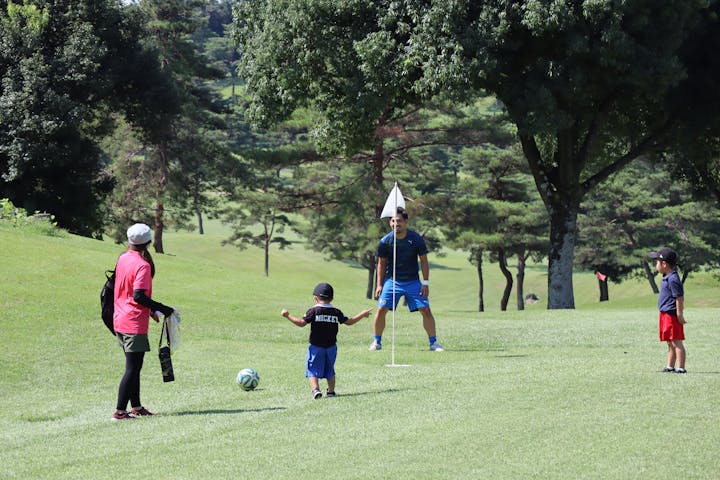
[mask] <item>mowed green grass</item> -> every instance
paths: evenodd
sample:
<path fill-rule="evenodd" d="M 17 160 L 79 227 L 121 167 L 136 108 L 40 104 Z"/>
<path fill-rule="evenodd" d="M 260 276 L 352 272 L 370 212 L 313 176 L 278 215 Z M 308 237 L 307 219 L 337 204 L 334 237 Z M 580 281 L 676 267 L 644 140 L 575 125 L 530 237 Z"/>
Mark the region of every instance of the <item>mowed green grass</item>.
<path fill-rule="evenodd" d="M 323 280 L 335 285 L 336 305 L 350 315 L 375 304 L 365 298 L 366 271 L 328 260 L 297 245 L 287 251 L 272 251 L 269 277 L 264 277 L 262 252 L 218 246 L 224 232 L 216 226 L 206 235 L 170 232 L 165 236 L 166 255 L 156 255 L 155 297 L 182 310 L 182 344 L 173 357 L 177 381 L 163 384 L 156 349 L 159 328 L 151 326 L 152 351 L 146 358 L 142 381 L 143 402 L 158 416 L 134 421 L 110 423 L 124 357 L 99 319 L 98 297 L 104 269 L 112 267 L 123 246 L 76 237 L 49 238 L 0 227 L 0 478 L 19 479 L 196 479 L 271 478 L 301 480 L 327 477 L 396 479 L 479 478 L 719 478 L 717 452 L 720 445 L 720 374 L 717 281 L 707 274 L 692 277 L 686 282 L 688 375 L 662 374 L 666 349 L 657 339 L 655 300 L 645 281 L 610 286 L 611 301 L 598 304 L 597 282 L 591 272 L 575 275 L 576 311 L 546 311 L 544 265 L 529 269 L 525 292 L 537 292 L 542 301 L 518 313 L 512 300 L 508 312 L 498 311 L 502 283 L 495 264 L 486 264 L 486 313 L 477 313 L 477 278 L 463 252 L 448 252 L 444 258 L 431 255 L 431 299 L 445 353 L 429 353 L 419 316 L 400 309 L 396 315 L 395 362 L 411 366 L 385 366 L 391 362 L 390 315 L 383 352 L 367 352 L 372 333 L 371 318 L 339 331 L 338 398 L 313 401 L 303 372 L 308 329 L 297 328 L 278 314 L 283 306 L 299 316 L 310 306 L 312 286 Z M 243 393 L 235 383 L 235 374 L 243 367 L 257 368 L 262 379 L 257 390 Z"/>

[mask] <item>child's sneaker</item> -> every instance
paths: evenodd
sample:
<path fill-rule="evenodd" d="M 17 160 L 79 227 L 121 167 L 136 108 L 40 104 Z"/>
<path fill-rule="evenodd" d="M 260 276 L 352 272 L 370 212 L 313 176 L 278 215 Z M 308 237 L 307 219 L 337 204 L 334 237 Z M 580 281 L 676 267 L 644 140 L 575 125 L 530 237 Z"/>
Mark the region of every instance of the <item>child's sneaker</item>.
<path fill-rule="evenodd" d="M 676 370 L 675 368 L 675 373 L 678 373 L 683 374 L 687 373 L 686 369 L 682 368 L 677 368 Z"/>
<path fill-rule="evenodd" d="M 312 393 L 313 399 L 319 399 L 322 397 L 322 393 L 321 390 L 317 389 L 313 389 Z"/>
<path fill-rule="evenodd" d="M 132 408 L 129 414 L 134 417 L 152 416 L 156 415 L 145 408 L 145 407 L 142 406 L 138 408 Z"/>
<path fill-rule="evenodd" d="M 429 347 L 431 351 L 439 352 L 443 352 L 444 350 L 440 344 L 436 342 L 434 342 Z"/>
<path fill-rule="evenodd" d="M 115 412 L 114 412 L 111 418 L 112 421 L 129 420 L 134 419 L 135 417 L 131 415 L 126 411 L 117 411 Z"/>
<path fill-rule="evenodd" d="M 382 349 L 382 345 L 376 341 L 372 341 L 374 342 L 369 346 L 368 350 L 371 351 L 378 351 Z"/>
<path fill-rule="evenodd" d="M 675 371 L 676 370 L 672 367 L 666 367 L 661 371 L 665 373 L 671 372 L 674 373 Z"/>
<path fill-rule="evenodd" d="M 333 391 L 332 392 L 328 390 L 327 392 L 326 390 L 326 397 L 329 398 L 334 398 L 338 395 Z"/>

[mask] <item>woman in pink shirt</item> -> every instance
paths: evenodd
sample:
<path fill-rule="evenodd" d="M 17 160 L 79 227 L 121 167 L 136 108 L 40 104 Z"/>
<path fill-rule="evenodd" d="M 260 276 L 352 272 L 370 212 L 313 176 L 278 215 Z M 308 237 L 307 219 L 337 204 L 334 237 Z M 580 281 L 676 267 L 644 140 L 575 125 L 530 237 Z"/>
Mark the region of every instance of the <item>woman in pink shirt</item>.
<path fill-rule="evenodd" d="M 155 267 L 148 248 L 152 238 L 150 227 L 144 224 L 135 224 L 127 230 L 129 249 L 119 257 L 116 268 L 116 277 L 114 293 L 114 329 L 119 343 L 125 352 L 126 364 L 125 371 L 119 386 L 117 408 L 112 417 L 114 421 L 154 415 L 141 404 L 140 397 L 140 374 L 143 364 L 145 352 L 150 351 L 148 332 L 150 316 L 158 323 L 160 313 L 167 317 L 173 313 L 173 308 L 152 300 L 152 279 L 155 273 Z M 133 409 L 127 411 L 128 401 Z"/>

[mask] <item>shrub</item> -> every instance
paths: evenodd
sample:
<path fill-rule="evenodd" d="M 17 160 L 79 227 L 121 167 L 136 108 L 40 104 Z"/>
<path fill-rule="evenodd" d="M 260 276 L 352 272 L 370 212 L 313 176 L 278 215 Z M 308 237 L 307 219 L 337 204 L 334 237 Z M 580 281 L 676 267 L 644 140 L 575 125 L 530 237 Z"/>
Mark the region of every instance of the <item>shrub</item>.
<path fill-rule="evenodd" d="M 58 237 L 64 236 L 66 232 L 57 226 L 54 215 L 43 212 L 37 212 L 28 216 L 26 210 L 15 206 L 9 199 L 4 198 L 0 200 L 0 225 L 6 225 L 29 232 Z"/>

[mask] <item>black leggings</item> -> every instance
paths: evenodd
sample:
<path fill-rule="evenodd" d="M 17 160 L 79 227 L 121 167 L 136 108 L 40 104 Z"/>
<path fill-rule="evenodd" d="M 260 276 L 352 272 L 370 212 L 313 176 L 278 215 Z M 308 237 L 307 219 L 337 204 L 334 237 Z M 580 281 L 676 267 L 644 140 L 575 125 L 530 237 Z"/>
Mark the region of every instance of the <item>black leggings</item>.
<path fill-rule="evenodd" d="M 142 405 L 140 401 L 140 374 L 143 364 L 145 352 L 125 352 L 126 360 L 126 369 L 119 386 L 117 408 L 119 410 L 127 410 L 128 400 L 132 407 L 139 407 Z"/>

